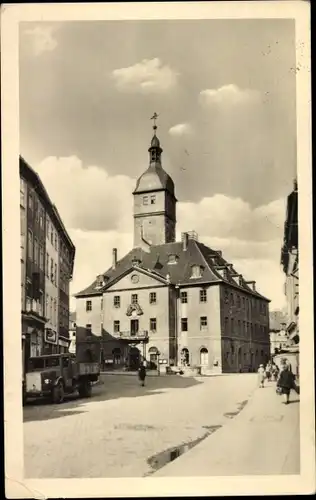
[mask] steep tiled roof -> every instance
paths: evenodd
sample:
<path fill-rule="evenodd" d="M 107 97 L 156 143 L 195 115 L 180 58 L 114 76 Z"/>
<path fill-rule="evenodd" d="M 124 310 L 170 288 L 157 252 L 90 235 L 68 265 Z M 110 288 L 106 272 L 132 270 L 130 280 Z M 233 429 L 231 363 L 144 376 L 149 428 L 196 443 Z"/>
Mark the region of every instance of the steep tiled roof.
<path fill-rule="evenodd" d="M 129 271 L 133 266 L 133 260 L 136 259 L 140 261 L 138 268 L 155 273 L 161 277 L 166 279 L 168 274 L 170 284 L 179 285 L 201 283 L 201 284 L 226 282 L 255 296 L 268 300 L 257 292 L 252 290 L 244 281 L 241 286 L 234 279 L 230 274 L 237 274 L 233 268 L 227 271 L 227 277 L 222 277 L 216 269 L 216 266 L 222 266 L 227 265 L 227 261 L 222 257 L 220 253 L 193 239 L 189 239 L 187 249 L 184 251 L 182 242 L 176 242 L 159 245 L 151 246 L 149 253 L 139 248 L 134 248 L 120 260 L 117 263 L 115 269 L 110 268 L 103 274 L 106 278 L 106 283 L 102 289 L 96 288 L 97 280 L 85 289 L 78 293 L 76 297 L 99 295 L 123 274 Z M 201 266 L 203 270 L 201 277 L 197 278 L 191 278 L 193 265 Z M 169 255 L 173 254 L 178 258 L 174 264 L 169 263 Z"/>

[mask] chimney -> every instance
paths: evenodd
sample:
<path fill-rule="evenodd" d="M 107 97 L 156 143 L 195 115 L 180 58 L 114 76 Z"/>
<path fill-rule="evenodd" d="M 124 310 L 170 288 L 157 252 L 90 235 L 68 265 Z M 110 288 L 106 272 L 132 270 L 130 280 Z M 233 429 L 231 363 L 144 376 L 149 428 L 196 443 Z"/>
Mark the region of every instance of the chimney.
<path fill-rule="evenodd" d="M 215 252 L 220 256 L 221 258 L 222 256 L 222 252 L 223 251 L 219 250 Z"/>
<path fill-rule="evenodd" d="M 189 234 L 187 233 L 182 233 L 182 243 L 183 251 L 186 251 L 188 247 Z"/>
<path fill-rule="evenodd" d="M 112 269 L 115 269 L 117 264 L 117 248 L 113 248 L 112 253 Z"/>

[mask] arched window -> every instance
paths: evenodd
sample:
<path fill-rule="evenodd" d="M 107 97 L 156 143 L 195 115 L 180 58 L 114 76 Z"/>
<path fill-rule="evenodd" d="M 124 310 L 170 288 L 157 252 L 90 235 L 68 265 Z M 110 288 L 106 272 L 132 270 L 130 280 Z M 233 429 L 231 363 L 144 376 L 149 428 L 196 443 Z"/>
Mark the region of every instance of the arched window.
<path fill-rule="evenodd" d="M 181 352 L 181 361 L 183 365 L 189 365 L 190 358 L 189 351 L 187 348 L 183 348 Z"/>
<path fill-rule="evenodd" d="M 200 349 L 200 365 L 203 366 L 208 366 L 209 362 L 208 350 L 204 347 Z"/>

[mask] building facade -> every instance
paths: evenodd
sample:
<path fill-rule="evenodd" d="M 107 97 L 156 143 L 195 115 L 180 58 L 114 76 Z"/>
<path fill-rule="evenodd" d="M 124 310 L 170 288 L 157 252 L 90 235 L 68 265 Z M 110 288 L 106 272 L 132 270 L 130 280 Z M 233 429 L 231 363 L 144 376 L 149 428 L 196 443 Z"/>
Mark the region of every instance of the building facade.
<path fill-rule="evenodd" d="M 173 181 L 162 168 L 161 157 L 162 150 L 155 131 L 149 150 L 149 167 L 138 180 L 134 192 L 134 244 L 132 250 L 119 260 L 116 248 L 112 253 L 112 266 L 104 273 L 99 275 L 91 285 L 76 295 L 76 315 L 77 329 L 84 329 L 102 339 L 101 362 L 106 366 L 124 367 L 133 371 L 143 359 L 153 368 L 176 365 L 198 366 L 207 372 L 227 372 L 250 371 L 257 369 L 259 363 L 268 361 L 270 354 L 269 329 L 269 300 L 256 291 L 255 281 L 247 281 L 222 256 L 222 252 L 211 249 L 198 240 L 198 235 L 193 232 L 182 233 L 181 241 L 175 241 L 176 223 L 176 200 Z"/>
<path fill-rule="evenodd" d="M 23 375 L 27 366 L 29 358 L 37 355 L 60 352 L 59 329 L 58 316 L 60 308 L 59 290 L 58 286 L 59 238 L 64 239 L 67 243 L 71 262 L 67 279 L 71 279 L 75 253 L 75 248 L 62 223 L 56 208 L 52 203 L 39 176 L 27 163 L 21 156 L 19 160 L 20 170 L 20 195 L 21 235 L 21 307 Z M 69 310 L 69 293 L 68 295 L 68 312 Z"/>
<path fill-rule="evenodd" d="M 76 314 L 75 312 L 71 312 L 69 315 L 69 341 L 70 339 L 69 351 L 70 353 L 75 354 L 76 352 Z"/>
<path fill-rule="evenodd" d="M 284 225 L 284 236 L 283 245 L 281 251 L 281 263 L 285 277 L 285 286 L 284 288 L 286 299 L 288 322 L 286 326 L 286 331 L 289 338 L 289 342 L 288 355 L 295 359 L 295 362 L 297 375 L 299 375 L 299 344 L 300 340 L 299 327 L 299 256 L 298 233 L 298 186 L 297 181 L 295 178 L 293 189 L 287 198 L 287 202 L 286 219 Z"/>

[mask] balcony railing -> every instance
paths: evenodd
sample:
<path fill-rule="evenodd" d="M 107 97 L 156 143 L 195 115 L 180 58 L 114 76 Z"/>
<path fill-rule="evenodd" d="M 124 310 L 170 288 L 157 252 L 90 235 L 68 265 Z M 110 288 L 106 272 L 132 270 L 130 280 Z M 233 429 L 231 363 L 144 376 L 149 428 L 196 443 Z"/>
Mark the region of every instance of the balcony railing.
<path fill-rule="evenodd" d="M 126 331 L 115 332 L 114 335 L 117 338 L 131 340 L 135 340 L 139 339 L 140 340 L 144 340 L 148 338 L 148 331 L 144 330 L 141 330 L 136 332 Z"/>

